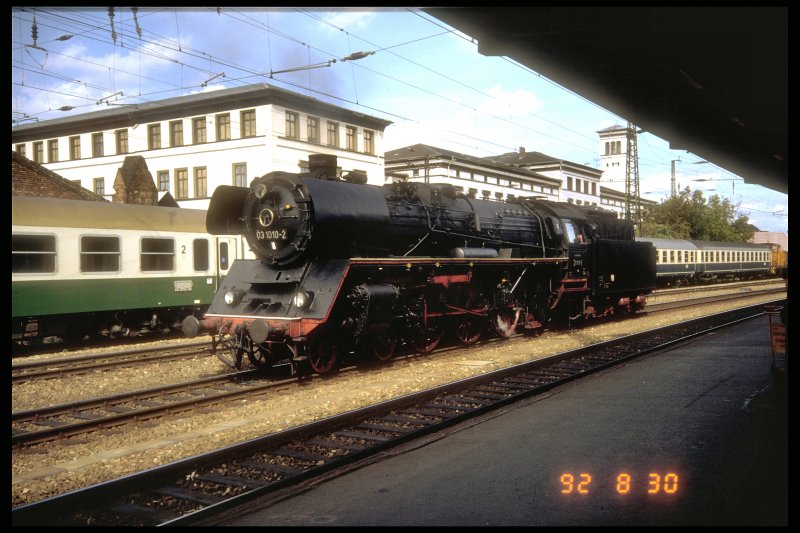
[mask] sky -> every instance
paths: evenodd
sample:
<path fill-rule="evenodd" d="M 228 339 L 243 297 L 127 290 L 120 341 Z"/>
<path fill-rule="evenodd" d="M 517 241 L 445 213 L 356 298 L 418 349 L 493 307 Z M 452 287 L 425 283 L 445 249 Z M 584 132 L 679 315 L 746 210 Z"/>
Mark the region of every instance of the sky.
<path fill-rule="evenodd" d="M 96 7 L 91 9 L 13 6 L 12 11 L 12 126 L 104 109 L 256 83 L 267 83 L 365 114 L 391 121 L 384 134 L 384 151 L 421 143 L 482 158 L 523 148 L 599 169 L 600 143 L 597 131 L 611 125 L 627 125 L 627 119 L 613 114 L 509 58 L 480 56 L 476 40 L 413 8 L 173 8 Z M 646 132 L 638 136 L 640 189 L 641 197 L 658 202 L 670 196 L 672 160 L 679 189 L 703 190 L 706 198 L 716 194 L 739 207 L 737 212 L 763 231 L 788 232 L 788 195 L 745 183 L 743 179 L 684 150 L 670 150 L 668 142 Z M 358 52 L 373 52 L 358 59 L 345 59 Z M 624 192 L 624 182 L 609 185 Z"/>

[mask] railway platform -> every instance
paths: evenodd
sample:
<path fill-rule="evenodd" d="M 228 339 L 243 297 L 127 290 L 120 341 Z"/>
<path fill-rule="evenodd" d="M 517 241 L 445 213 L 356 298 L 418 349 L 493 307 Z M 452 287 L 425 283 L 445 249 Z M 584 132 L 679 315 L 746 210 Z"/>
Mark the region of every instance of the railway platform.
<path fill-rule="evenodd" d="M 301 490 L 271 496 L 225 517 L 221 524 L 239 526 L 676 526 L 690 525 L 717 526 L 788 525 L 788 370 L 774 370 L 769 317 L 763 316 L 560 387 L 538 397 L 457 427 L 357 468 Z"/>

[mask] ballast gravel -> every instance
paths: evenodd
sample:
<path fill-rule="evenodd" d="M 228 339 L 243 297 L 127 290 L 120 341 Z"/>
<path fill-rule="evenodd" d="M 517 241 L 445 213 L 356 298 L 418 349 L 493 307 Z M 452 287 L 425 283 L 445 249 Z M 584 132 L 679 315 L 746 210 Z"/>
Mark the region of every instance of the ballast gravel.
<path fill-rule="evenodd" d="M 742 297 L 734 302 L 697 306 L 670 313 L 640 314 L 623 321 L 592 325 L 568 332 L 551 332 L 483 342 L 471 347 L 448 350 L 410 359 L 400 359 L 385 367 L 287 386 L 276 393 L 207 408 L 200 412 L 129 424 L 119 428 L 31 446 L 12 449 L 12 507 L 22 505 L 251 439 L 375 403 L 563 351 L 629 334 L 646 331 L 726 309 L 774 301 L 774 296 L 752 296 L 742 293 Z M 12 385 L 12 410 L 17 411 L 226 373 L 228 369 L 215 357 L 207 355 L 190 360 L 139 366 L 58 379 Z M 650 297 L 653 303 L 666 302 L 666 297 Z"/>

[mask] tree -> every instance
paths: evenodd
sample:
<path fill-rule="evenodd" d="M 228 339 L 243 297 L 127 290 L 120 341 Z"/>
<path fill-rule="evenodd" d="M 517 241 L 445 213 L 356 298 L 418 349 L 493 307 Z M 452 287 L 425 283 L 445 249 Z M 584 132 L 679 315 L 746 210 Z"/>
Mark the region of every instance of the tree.
<path fill-rule="evenodd" d="M 688 186 L 675 196 L 667 199 L 660 204 L 644 209 L 641 231 L 642 236 L 669 238 L 732 242 L 747 242 L 757 230 L 749 221 L 747 216 L 737 216 L 738 205 L 734 206 L 728 199 L 722 199 L 716 194 L 706 201 L 701 190 L 692 192 Z"/>

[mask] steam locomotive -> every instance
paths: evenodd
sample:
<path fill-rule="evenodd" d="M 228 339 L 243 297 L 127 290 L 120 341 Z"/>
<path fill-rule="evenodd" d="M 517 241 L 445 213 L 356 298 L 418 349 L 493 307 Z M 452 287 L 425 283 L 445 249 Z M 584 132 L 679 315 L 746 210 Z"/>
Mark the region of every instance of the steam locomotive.
<path fill-rule="evenodd" d="M 255 367 L 290 363 L 293 372 L 310 369 L 319 373 L 329 372 L 343 356 L 367 356 L 387 361 L 400 347 L 424 353 L 434 350 L 447 332 L 468 346 L 488 331 L 507 338 L 520 330 L 535 330 L 549 324 L 569 324 L 572 320 L 639 311 L 656 284 L 656 253 L 651 242 L 635 242 L 632 224 L 604 210 L 534 199 L 519 199 L 505 203 L 471 198 L 449 186 L 401 182 L 379 186 L 367 185 L 365 176 L 354 171 L 337 178 L 336 156 L 311 154 L 309 173 L 271 172 L 253 180 L 248 188 L 221 186 L 213 193 L 206 219 L 207 230 L 214 235 L 242 234 L 258 259 L 235 261 L 203 317 L 187 316 L 183 322 L 183 333 L 190 338 L 206 332 L 212 336 L 212 351 L 230 367 L 241 368 L 245 355 Z"/>

